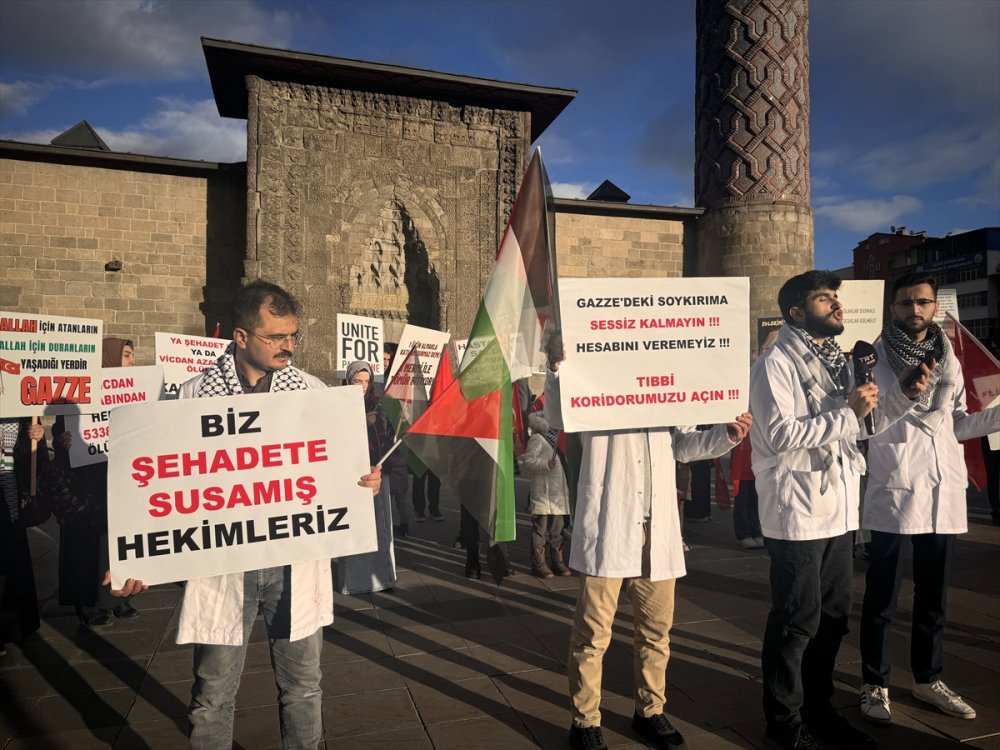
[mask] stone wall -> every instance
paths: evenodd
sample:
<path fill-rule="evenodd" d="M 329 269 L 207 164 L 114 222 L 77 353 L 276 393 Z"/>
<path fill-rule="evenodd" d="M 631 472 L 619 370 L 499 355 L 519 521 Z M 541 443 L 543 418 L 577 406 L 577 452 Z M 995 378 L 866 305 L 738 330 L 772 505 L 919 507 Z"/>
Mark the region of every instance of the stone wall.
<path fill-rule="evenodd" d="M 570 213 L 557 208 L 556 221 L 556 243 L 558 270 L 560 276 L 597 278 L 614 277 L 678 277 L 684 275 L 685 259 L 690 254 L 694 239 L 694 216 L 687 217 L 610 215 L 606 213 Z M 584 202 L 576 202 L 579 208 L 585 208 Z M 560 208 L 570 202 L 560 200 Z"/>
<path fill-rule="evenodd" d="M 226 328 L 227 303 L 233 289 L 239 285 L 244 244 L 245 178 L 242 168 L 226 171 L 213 164 L 201 174 L 176 174 L 149 171 L 105 157 L 106 165 L 86 165 L 16 158 L 0 158 L 0 309 L 15 309 L 26 312 L 103 319 L 106 333 L 130 338 L 136 342 L 139 365 L 154 363 L 154 331 L 166 331 L 202 335 L 220 319 Z M 120 272 L 105 271 L 105 264 L 115 259 L 123 264 Z"/>
<path fill-rule="evenodd" d="M 266 278 L 285 286 L 305 302 L 308 343 L 301 359 L 306 369 L 322 377 L 333 376 L 337 312 L 383 317 L 388 340 L 397 340 L 406 322 L 446 330 L 463 337 L 470 330 L 521 175 L 527 166 L 530 114 L 421 99 L 267 80 L 250 76 L 248 80 L 248 243 L 245 276 Z"/>

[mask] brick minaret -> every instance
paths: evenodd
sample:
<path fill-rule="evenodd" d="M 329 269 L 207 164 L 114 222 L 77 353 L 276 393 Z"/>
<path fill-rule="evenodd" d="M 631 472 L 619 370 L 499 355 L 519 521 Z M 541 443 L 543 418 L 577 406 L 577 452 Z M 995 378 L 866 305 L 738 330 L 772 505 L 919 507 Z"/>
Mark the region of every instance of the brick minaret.
<path fill-rule="evenodd" d="M 707 210 L 698 223 L 696 274 L 702 276 L 749 276 L 751 280 L 751 341 L 755 343 L 756 318 L 780 315 L 776 301 L 778 288 L 789 277 L 813 267 L 813 215 L 810 206 L 808 48 L 808 0 L 697 0 L 696 135 L 695 202 Z"/>

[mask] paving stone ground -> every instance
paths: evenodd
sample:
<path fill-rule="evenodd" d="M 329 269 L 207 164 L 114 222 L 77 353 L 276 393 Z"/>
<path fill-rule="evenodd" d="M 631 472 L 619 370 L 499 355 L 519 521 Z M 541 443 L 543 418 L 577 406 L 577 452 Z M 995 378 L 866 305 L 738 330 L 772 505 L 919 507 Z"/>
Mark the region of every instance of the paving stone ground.
<path fill-rule="evenodd" d="M 327 748 L 425 748 L 438 750 L 564 748 L 569 720 L 565 665 L 576 579 L 541 581 L 527 574 L 528 515 L 518 514 L 518 542 L 509 547 L 518 574 L 497 587 L 492 581 L 463 578 L 464 552 L 452 547 L 458 525 L 458 505 L 444 498 L 445 523 L 419 523 L 397 544 L 398 586 L 391 592 L 336 599 L 335 623 L 324 630 L 323 673 L 325 742 Z M 169 749 L 186 747 L 185 715 L 191 684 L 191 647 L 175 644 L 180 588 L 160 585 L 135 600 L 143 615 L 99 632 L 81 627 L 70 609 L 56 604 L 58 526 L 51 523 L 29 531 L 44 625 L 36 636 L 9 648 L 0 661 L 0 748 L 7 750 Z M 759 651 L 769 598 L 767 553 L 742 551 L 734 545 L 731 512 L 715 509 L 712 522 L 686 525 L 689 575 L 679 583 L 670 667 L 668 713 L 693 750 L 763 747 Z M 915 702 L 909 695 L 908 639 L 912 584 L 905 582 L 893 641 L 893 726 L 871 728 L 882 750 L 934 750 L 959 746 L 1000 749 L 1000 528 L 991 525 L 984 496 L 970 490 L 970 532 L 960 538 L 951 579 L 944 679 L 978 710 L 976 721 L 954 720 Z M 234 746 L 247 750 L 281 748 L 274 681 L 260 619 L 253 632 L 237 701 Z M 632 713 L 629 605 L 623 596 L 613 642 L 605 660 L 604 735 L 612 748 L 643 748 L 627 727 Z M 866 563 L 855 561 L 855 617 L 838 659 L 836 704 L 851 722 L 861 726 L 855 705 L 859 675 L 857 624 Z M 527 485 L 518 479 L 522 501 Z"/>

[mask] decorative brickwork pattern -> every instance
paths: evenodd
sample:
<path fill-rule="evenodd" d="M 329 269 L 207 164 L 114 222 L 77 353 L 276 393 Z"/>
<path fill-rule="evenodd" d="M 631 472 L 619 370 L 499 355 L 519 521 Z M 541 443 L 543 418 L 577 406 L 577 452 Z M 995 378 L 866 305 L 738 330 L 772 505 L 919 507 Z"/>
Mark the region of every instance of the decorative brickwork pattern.
<path fill-rule="evenodd" d="M 470 330 L 521 175 L 527 165 L 530 114 L 400 96 L 252 78 L 248 83 L 248 222 L 247 276 L 260 276 L 286 286 L 306 302 L 308 339 L 301 361 L 305 369 L 322 377 L 332 376 L 337 312 L 383 317 L 388 340 L 397 340 L 406 322 L 449 330 L 461 338 Z"/>
<path fill-rule="evenodd" d="M 698 205 L 710 209 L 725 205 L 781 200 L 810 205 L 809 163 L 808 0 L 697 0 L 696 137 L 695 197 Z"/>

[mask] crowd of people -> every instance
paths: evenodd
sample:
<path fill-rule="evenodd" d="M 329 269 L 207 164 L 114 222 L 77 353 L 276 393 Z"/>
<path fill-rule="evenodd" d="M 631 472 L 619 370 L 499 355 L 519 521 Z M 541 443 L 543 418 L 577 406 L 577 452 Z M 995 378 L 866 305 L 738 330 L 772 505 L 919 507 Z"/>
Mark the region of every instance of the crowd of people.
<path fill-rule="evenodd" d="M 765 548 L 770 560 L 771 601 L 761 653 L 765 738 L 778 749 L 814 750 L 820 741 L 845 750 L 875 749 L 875 740 L 846 721 L 832 705 L 834 663 L 850 622 L 853 538 L 862 525 L 872 533 L 861 621 L 860 717 L 877 724 L 891 723 L 889 636 L 904 573 L 902 550 L 912 546 L 915 593 L 911 641 L 912 696 L 955 718 L 974 719 L 976 710 L 943 682 L 943 644 L 950 565 L 958 535 L 965 532 L 967 475 L 960 442 L 1000 431 L 1000 409 L 968 414 L 961 365 L 935 318 L 937 285 L 931 276 L 905 276 L 890 287 L 890 314 L 877 347 L 878 361 L 870 379 L 860 383 L 835 338 L 844 328 L 836 274 L 814 270 L 788 279 L 776 300 L 786 323 L 751 368 L 749 408 L 727 424 L 580 433 L 575 456 L 561 432 L 560 365 L 567 357 L 561 346 L 549 347 L 542 408 L 527 414 L 530 433 L 518 466 L 530 485 L 530 573 L 541 579 L 576 575 L 578 594 L 568 646 L 569 745 L 577 750 L 605 749 L 601 715 L 603 665 L 623 585 L 632 607 L 634 711 L 631 730 L 654 748 L 684 749 L 687 743 L 667 717 L 667 676 L 676 583 L 686 572 L 681 518 L 699 521 L 711 507 L 678 507 L 677 461 L 696 465 L 699 498 L 705 496 L 700 466 L 733 451 L 737 543 L 746 550 Z M 363 389 L 371 470 L 357 481 L 373 493 L 378 547 L 369 553 L 185 581 L 177 643 L 192 643 L 194 681 L 188 715 L 191 748 L 231 747 L 235 702 L 252 623 L 262 613 L 275 672 L 282 737 L 286 748 L 315 748 L 322 738 L 320 653 L 323 627 L 332 623 L 334 591 L 350 596 L 396 586 L 393 540 L 413 532 L 412 523 L 444 520 L 439 503 L 442 480 L 429 472 L 410 477 L 403 451 L 379 465 L 396 436 L 377 396 L 370 364 L 353 362 L 342 385 Z M 31 473 L 77 500 L 60 508 L 59 603 L 74 607 L 83 627 L 110 628 L 116 619 L 138 617 L 143 581 L 128 579 L 121 590 L 108 590 L 106 463 L 71 469 L 66 453 L 74 438 L 60 417 L 52 431 L 54 455 L 50 456 L 43 428 L 29 419 L 2 420 L 2 471 L 0 645 L 25 638 L 40 625 L 23 514 L 29 513 Z M 255 280 L 232 299 L 233 342 L 215 363 L 179 389 L 181 399 L 258 394 L 321 388 L 326 384 L 291 364 L 300 337 L 298 300 L 277 285 Z M 460 539 L 467 549 L 466 575 L 479 576 L 479 528 L 465 512 Z M 134 365 L 133 342 L 113 337 L 104 341 L 104 366 Z"/>

